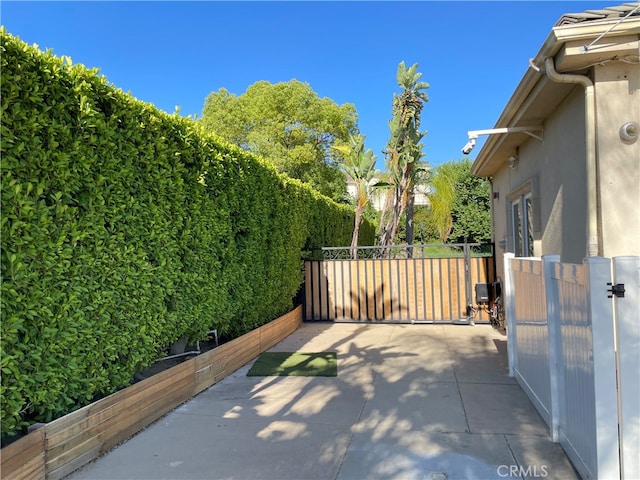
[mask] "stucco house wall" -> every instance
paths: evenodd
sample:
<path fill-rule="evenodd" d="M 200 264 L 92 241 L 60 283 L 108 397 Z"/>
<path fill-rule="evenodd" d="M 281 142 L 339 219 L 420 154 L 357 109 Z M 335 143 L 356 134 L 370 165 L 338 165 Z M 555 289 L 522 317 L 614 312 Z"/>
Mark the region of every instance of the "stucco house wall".
<path fill-rule="evenodd" d="M 640 139 L 625 142 L 620 135 L 620 127 L 628 122 L 640 122 L 640 19 L 637 11 L 622 20 L 619 11 L 612 10 L 613 14 L 583 21 L 578 13 L 568 25 L 560 20 L 539 51 L 496 124 L 494 130 L 511 127 L 538 126 L 540 130 L 534 132 L 539 138 L 521 132 L 490 135 L 472 166 L 472 174 L 491 179 L 493 194 L 492 216 L 498 276 L 504 276 L 503 252 L 517 252 L 511 202 L 529 197 L 532 252 L 533 256 L 559 254 L 562 262 L 579 263 L 590 254 L 589 247 L 594 229 L 589 230 L 588 202 L 596 207 L 597 242 L 598 256 L 640 255 Z M 546 60 L 551 58 L 559 75 L 577 75 L 590 79 L 594 86 L 595 111 L 591 118 L 583 85 L 557 82 L 545 71 Z M 590 144 L 595 152 L 596 169 L 590 193 L 588 166 Z M 606 32 L 599 45 L 585 53 L 582 47 Z M 593 131 L 588 135 L 588 119 L 593 118 Z M 510 165 L 509 157 L 517 154 L 518 162 Z"/>
<path fill-rule="evenodd" d="M 619 128 L 626 122 L 632 121 L 640 122 L 640 65 L 636 64 L 617 63 L 594 67 L 596 86 L 596 99 L 598 118 L 598 139 L 597 148 L 601 166 L 599 174 L 600 180 L 602 211 L 602 234 L 603 256 L 608 257 L 640 254 L 640 140 L 633 143 L 625 143 L 620 139 Z"/>

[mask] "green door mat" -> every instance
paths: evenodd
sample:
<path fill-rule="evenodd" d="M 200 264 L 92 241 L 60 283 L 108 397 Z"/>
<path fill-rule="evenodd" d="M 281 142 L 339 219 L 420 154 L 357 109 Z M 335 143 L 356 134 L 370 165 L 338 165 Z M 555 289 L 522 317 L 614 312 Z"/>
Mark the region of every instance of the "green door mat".
<path fill-rule="evenodd" d="M 264 352 L 257 359 L 247 374 L 247 376 L 322 376 L 326 377 L 337 376 L 337 356 L 336 352 L 320 352 L 316 353 L 296 352 Z"/>

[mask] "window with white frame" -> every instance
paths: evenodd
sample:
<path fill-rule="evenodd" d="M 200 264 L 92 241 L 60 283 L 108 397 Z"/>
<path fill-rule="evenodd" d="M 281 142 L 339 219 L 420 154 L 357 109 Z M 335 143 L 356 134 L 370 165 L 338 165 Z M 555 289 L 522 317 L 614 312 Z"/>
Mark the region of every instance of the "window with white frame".
<path fill-rule="evenodd" d="M 528 257 L 533 256 L 533 235 L 532 212 L 532 206 L 531 195 L 529 194 L 512 201 L 512 223 L 514 243 L 514 252 L 516 257 Z"/>
<path fill-rule="evenodd" d="M 527 182 L 514 191 L 509 195 L 510 207 L 510 215 L 511 237 L 513 240 L 513 251 L 516 257 L 529 257 L 534 256 L 534 235 L 536 231 L 535 210 L 533 196 L 533 191 L 537 189 L 537 178 Z"/>

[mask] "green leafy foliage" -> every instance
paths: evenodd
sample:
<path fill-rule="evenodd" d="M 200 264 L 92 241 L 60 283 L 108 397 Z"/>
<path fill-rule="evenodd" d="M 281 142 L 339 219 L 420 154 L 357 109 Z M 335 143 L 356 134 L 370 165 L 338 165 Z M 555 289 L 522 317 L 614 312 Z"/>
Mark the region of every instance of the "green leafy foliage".
<path fill-rule="evenodd" d="M 357 117 L 354 106 L 350 104 L 338 105 L 328 98 L 320 98 L 308 84 L 295 80 L 273 84 L 266 81 L 255 82 L 241 95 L 235 96 L 223 88 L 209 94 L 206 99 L 200 124 L 208 131 L 213 132 L 230 142 L 263 158 L 276 167 L 278 171 L 308 184 L 321 193 L 337 201 L 346 202 L 346 182 L 337 165 L 337 155 L 330 149 L 334 145 L 347 142 L 350 135 L 357 134 Z"/>
<path fill-rule="evenodd" d="M 452 208 L 453 226 L 450 238 L 454 243 L 470 242 L 475 243 L 491 243 L 491 210 L 490 187 L 486 179 L 473 176 L 470 172 L 471 166 L 471 159 L 463 160 L 464 169 L 463 173 L 458 179 L 455 186 L 456 196 Z"/>
<path fill-rule="evenodd" d="M 1 426 L 3 435 L 11 435 L 33 421 L 49 421 L 129 384 L 134 372 L 148 366 L 178 338 L 202 339 L 212 327 L 223 333 L 244 333 L 290 310 L 303 278 L 302 255 L 324 245 L 348 245 L 355 212 L 284 176 L 253 155 L 202 131 L 200 125 L 136 100 L 112 86 L 95 71 L 33 48 L 1 29 L 0 33 L 1 87 L 1 292 L 0 368 Z M 361 231 L 362 242 L 373 243 L 373 226 L 366 221 Z"/>
<path fill-rule="evenodd" d="M 490 188 L 487 180 L 473 176 L 470 171 L 472 163 L 470 159 L 466 158 L 458 161 L 450 161 L 437 166 L 430 181 L 431 191 L 429 195 L 431 208 L 429 221 L 432 230 L 437 231 L 440 242 L 462 243 L 466 241 L 471 242 L 486 243 L 491 241 Z"/>

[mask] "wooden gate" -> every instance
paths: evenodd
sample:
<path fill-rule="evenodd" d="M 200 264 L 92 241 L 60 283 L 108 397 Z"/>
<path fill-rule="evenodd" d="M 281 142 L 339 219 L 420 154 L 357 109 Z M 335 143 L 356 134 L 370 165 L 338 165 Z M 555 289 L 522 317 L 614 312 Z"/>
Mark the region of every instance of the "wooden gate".
<path fill-rule="evenodd" d="M 444 246 L 410 246 L 398 247 L 381 259 L 378 247 L 358 247 L 356 256 L 349 248 L 336 249 L 332 248 L 323 249 L 325 259 L 305 262 L 305 321 L 349 321 L 353 322 L 370 321 L 403 323 L 467 321 L 468 305 L 475 305 L 474 286 L 478 283 L 493 283 L 495 279 L 495 264 L 492 247 L 482 256 L 474 255 L 473 251 L 483 246 L 477 244 L 444 245 L 449 256 L 433 257 L 431 251 L 435 248 L 442 252 Z M 475 322 L 488 322 L 486 313 L 480 310 Z"/>

